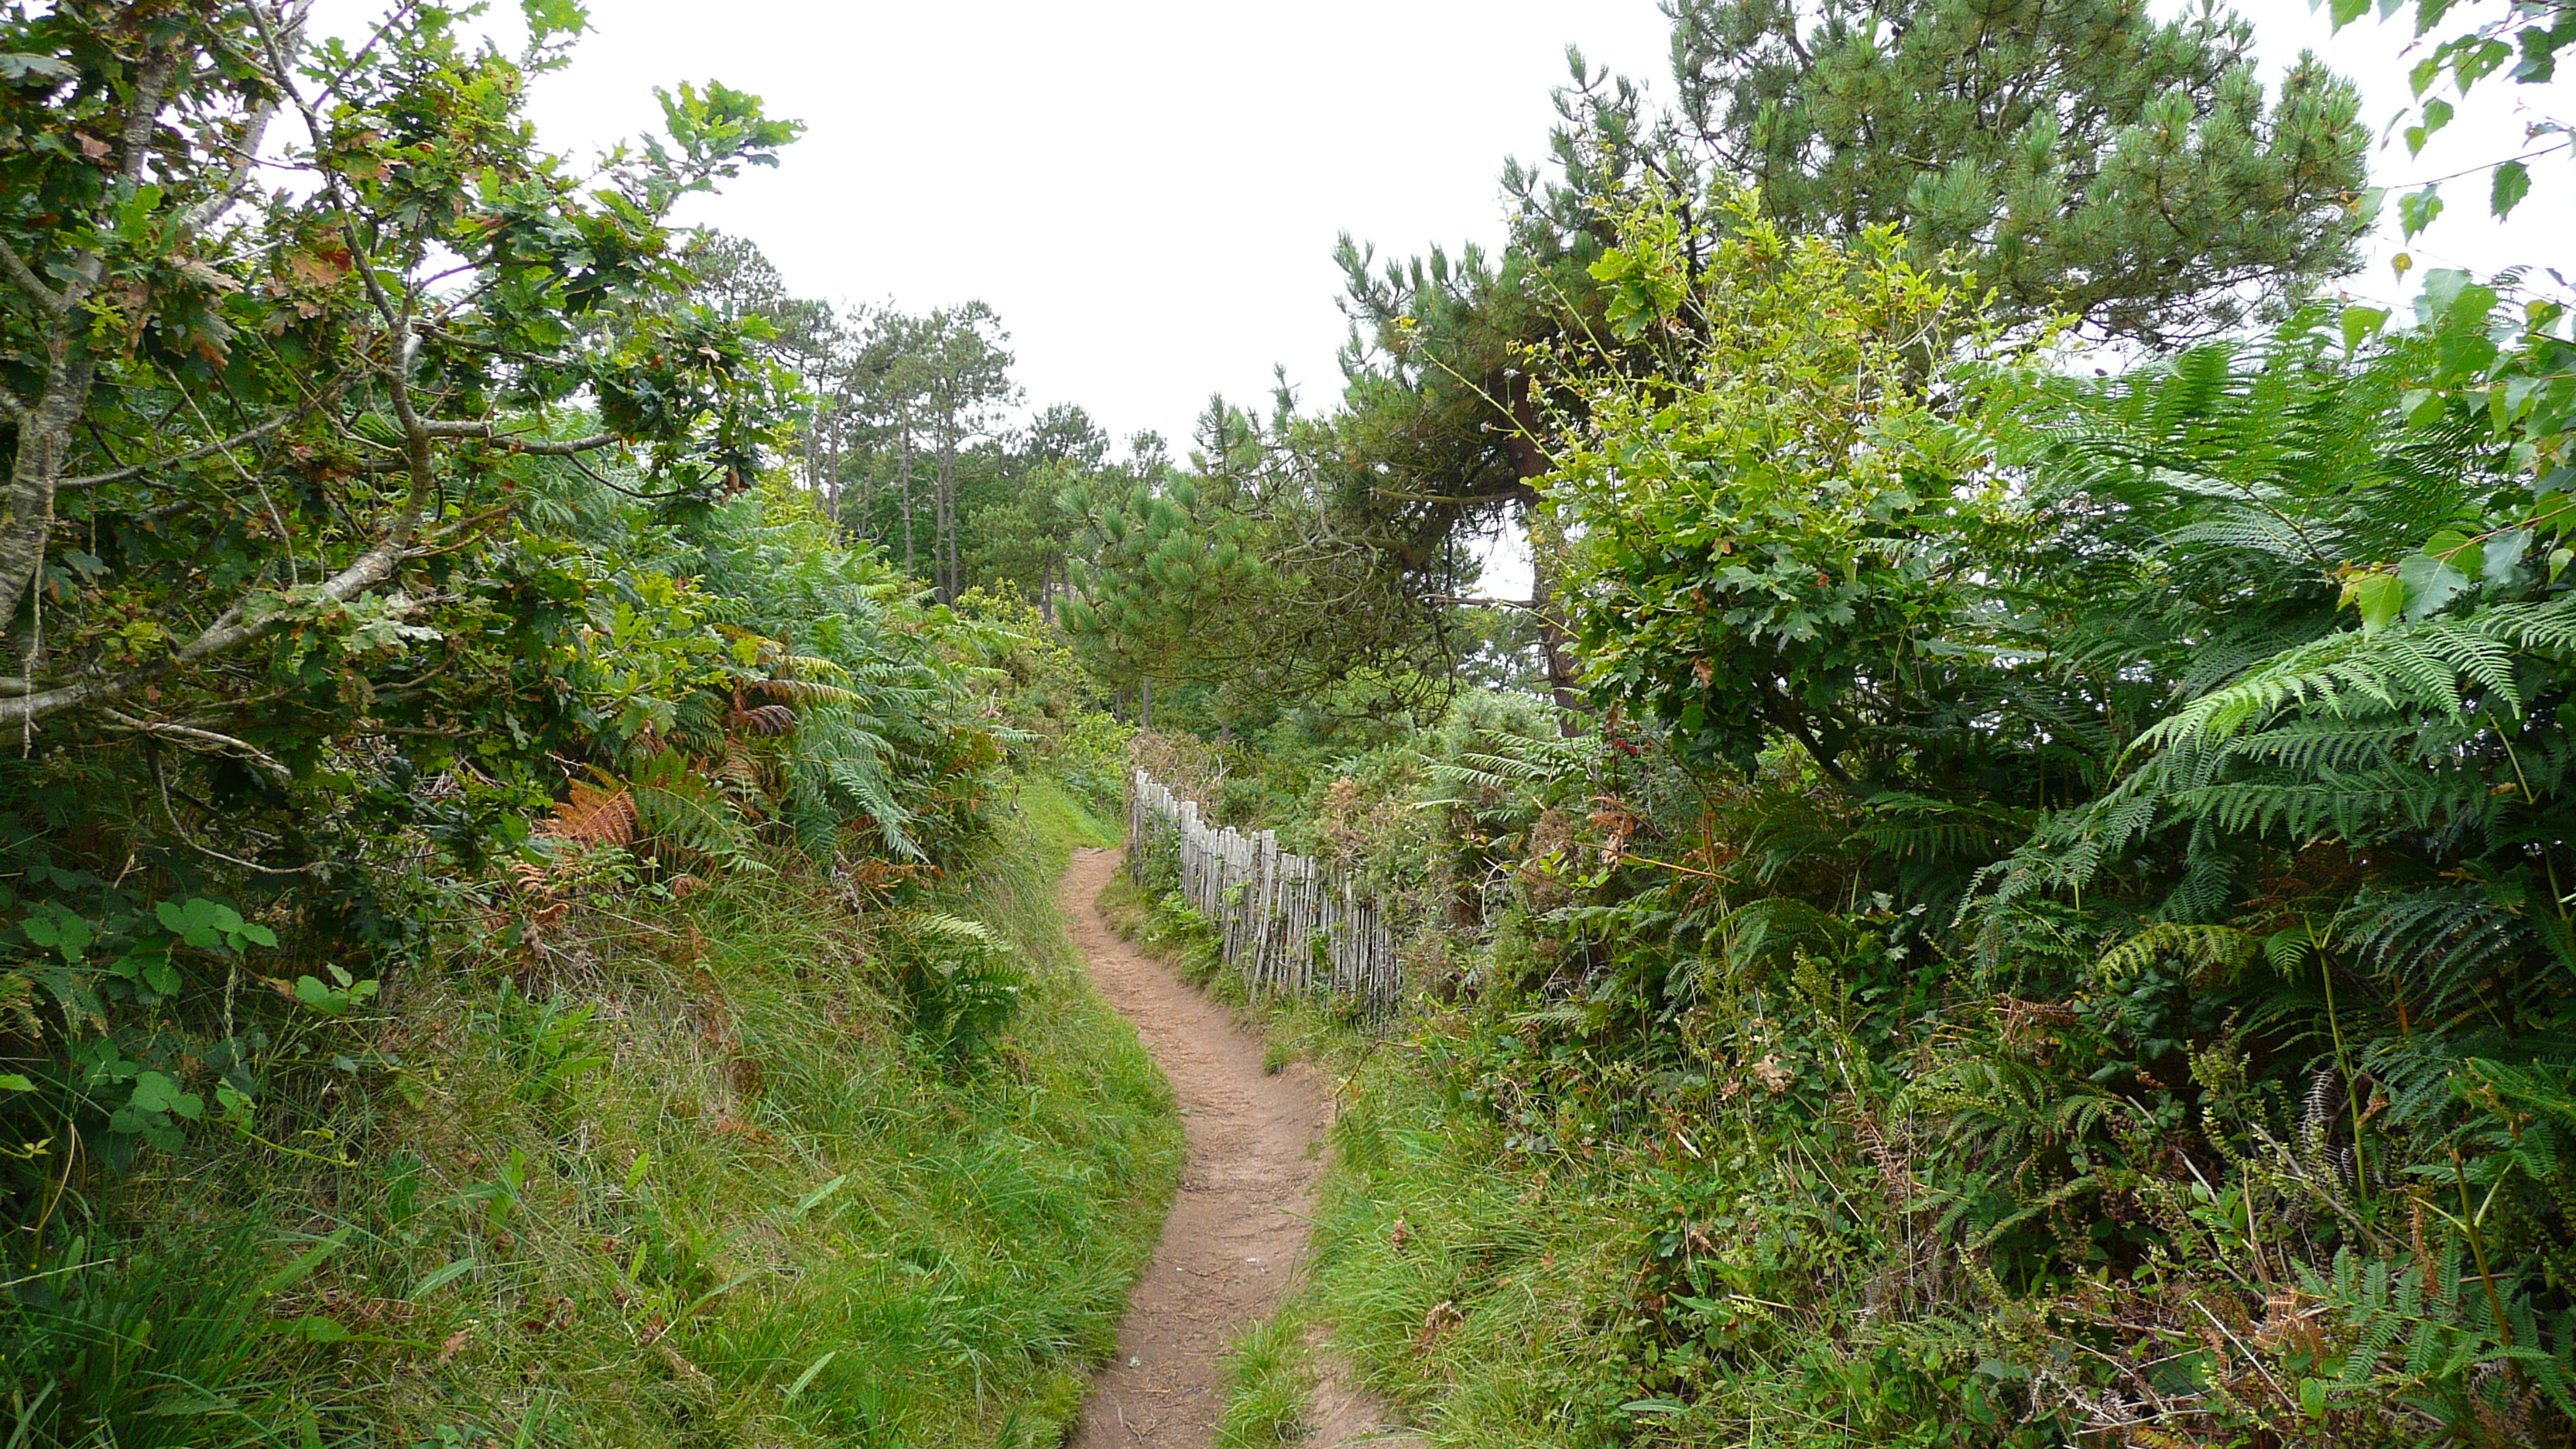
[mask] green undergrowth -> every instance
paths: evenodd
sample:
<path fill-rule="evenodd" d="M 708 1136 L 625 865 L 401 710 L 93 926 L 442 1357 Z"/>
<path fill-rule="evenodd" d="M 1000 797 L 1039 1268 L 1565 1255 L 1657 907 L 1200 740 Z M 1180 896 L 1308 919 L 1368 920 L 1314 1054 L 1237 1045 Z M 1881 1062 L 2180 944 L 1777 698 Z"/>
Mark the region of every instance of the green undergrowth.
<path fill-rule="evenodd" d="M 1364 1384 L 1433 1429 L 1433 1443 L 1470 1446 L 1615 1442 L 1638 1423 L 1618 1405 L 1618 1351 L 1591 1328 L 1616 1284 L 1636 1216 L 1617 1186 L 1597 1179 L 1565 1184 L 1511 1165 L 1488 1115 L 1448 1102 L 1417 1051 L 1391 1049 L 1370 1054 L 1349 1080 L 1335 1129 L 1333 1163 L 1319 1207 L 1310 1273 L 1294 1309 L 1332 1323 L 1335 1343 Z"/>
<path fill-rule="evenodd" d="M 1334 1345 L 1364 1385 L 1397 1406 L 1444 1449 L 1502 1449 L 1506 1446 L 2010 1445 L 2066 1442 L 2021 1423 L 2023 1402 L 1985 1378 L 2020 1319 L 1854 1313 L 1849 1294 L 1796 1254 L 1833 1255 L 1854 1219 L 1833 1216 L 1836 1163 L 1783 1152 L 1770 1198 L 1746 1194 L 1732 1226 L 1710 1210 L 1705 1166 L 1681 1152 L 1659 1157 L 1620 1143 L 1541 1158 L 1517 1149 L 1490 1106 L 1464 1087 L 1472 1024 L 1437 1012 L 1417 1023 L 1415 1037 L 1354 1059 L 1344 1079 L 1307 1277 L 1286 1311 L 1332 1325 Z M 1660 1316 L 1685 1310 L 1725 1316 L 1726 1334 L 1676 1346 L 1658 1335 Z M 1706 1288 L 1660 1289 L 1647 1269 L 1694 1255 L 1714 1264 Z M 1691 1372 L 1718 1382 L 1693 1402 L 1640 1389 L 1639 1382 Z M 1684 1136 L 1749 1124 L 1750 1109 Z"/>
<path fill-rule="evenodd" d="M 1 1412 L 0 1441 L 14 1445 L 685 1446 L 1053 1445 L 1077 1411 L 1090 1364 L 1111 1348 L 1126 1289 L 1148 1254 L 1178 1174 L 1181 1134 L 1167 1084 L 1081 971 L 1053 898 L 1071 848 L 1113 836 L 1056 784 L 1023 782 L 996 854 L 893 922 L 857 916 L 834 885 L 786 863 L 716 879 L 683 903 L 621 893 L 580 907 L 554 928 L 552 955 L 471 960 L 388 988 L 375 1032 L 381 1061 L 349 1064 L 344 1110 L 296 1141 L 262 1145 L 224 1138 L 161 1157 L 81 1212 L 98 1241 L 65 1241 L 48 1305 L 20 1308 L 0 1330 L 17 1380 L 54 1386 Z M 1018 1001 L 971 1049 L 920 1026 L 932 943 L 953 936 L 992 947 L 981 988 Z"/>
<path fill-rule="evenodd" d="M 1436 1445 L 1467 1449 L 1654 1444 L 1726 1446 L 1829 1441 L 1936 1445 L 2004 1441 L 2009 1413 L 1961 1414 L 1953 1325 L 1901 1325 L 1850 1343 L 1818 1336 L 1804 1352 L 1736 1377 L 1723 1396 L 1698 1405 L 1638 1394 L 1638 1379 L 1681 1362 L 1654 1343 L 1640 1308 L 1637 1265 L 1667 1251 L 1678 1180 L 1670 1165 L 1603 1142 L 1590 1152 L 1536 1157 L 1512 1143 L 1491 1107 L 1472 1092 L 1473 1019 L 1421 1002 L 1397 1034 L 1369 1033 L 1317 1001 L 1256 995 L 1220 962 L 1211 926 L 1175 896 L 1152 900 L 1123 875 L 1100 899 L 1112 924 L 1261 1024 L 1273 1067 L 1304 1059 L 1326 1074 L 1337 1095 L 1332 1145 L 1306 1268 L 1273 1317 L 1232 1344 L 1220 1441 L 1231 1449 L 1300 1443 L 1310 1428 L 1318 1344 Z M 1734 1292 L 1727 1307 L 1746 1322 L 1796 1323 L 1799 1306 Z M 1812 1411 L 1818 1401 L 1839 1403 L 1846 1420 L 1826 1421 Z"/>

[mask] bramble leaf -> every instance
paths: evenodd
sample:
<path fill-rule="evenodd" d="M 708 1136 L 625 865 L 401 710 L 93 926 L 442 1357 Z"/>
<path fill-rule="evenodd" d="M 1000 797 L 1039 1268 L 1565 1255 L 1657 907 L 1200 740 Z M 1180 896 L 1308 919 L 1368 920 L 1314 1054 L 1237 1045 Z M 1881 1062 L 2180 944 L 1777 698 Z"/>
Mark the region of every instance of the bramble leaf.
<path fill-rule="evenodd" d="M 2527 166 L 2522 161 L 2509 161 L 2499 166 L 2494 173 L 2490 200 L 2492 214 L 2499 218 L 2508 217 L 2514 209 L 2529 194 L 2531 183 Z"/>

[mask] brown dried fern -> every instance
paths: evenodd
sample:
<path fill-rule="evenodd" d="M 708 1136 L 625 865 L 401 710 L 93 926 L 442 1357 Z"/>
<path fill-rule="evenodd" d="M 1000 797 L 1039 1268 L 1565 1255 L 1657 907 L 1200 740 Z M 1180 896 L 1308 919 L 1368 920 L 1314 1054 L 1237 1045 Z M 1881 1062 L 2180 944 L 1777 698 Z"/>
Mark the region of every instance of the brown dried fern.
<path fill-rule="evenodd" d="M 765 801 L 766 793 L 760 761 L 736 744 L 712 772 L 715 781 L 738 800 L 748 803 Z"/>
<path fill-rule="evenodd" d="M 796 728 L 796 716 L 788 706 L 780 703 L 746 708 L 737 708 L 727 714 L 726 721 L 729 727 L 737 732 L 755 737 L 773 737 L 788 734 Z"/>
<path fill-rule="evenodd" d="M 641 833 L 641 821 L 630 789 L 621 782 L 614 782 L 614 789 L 575 780 L 571 783 L 569 798 L 555 805 L 551 817 L 539 826 L 537 833 L 581 846 L 632 845 Z"/>

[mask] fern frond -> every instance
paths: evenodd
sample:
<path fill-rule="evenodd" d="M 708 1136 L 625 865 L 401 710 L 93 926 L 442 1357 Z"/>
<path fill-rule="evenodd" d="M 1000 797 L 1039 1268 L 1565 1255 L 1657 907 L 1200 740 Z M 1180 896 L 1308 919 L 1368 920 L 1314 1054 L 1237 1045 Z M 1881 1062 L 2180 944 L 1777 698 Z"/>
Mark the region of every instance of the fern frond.
<path fill-rule="evenodd" d="M 904 913 L 898 927 L 912 937 L 951 948 L 979 952 L 1001 953 L 1009 949 L 1008 942 L 987 923 L 938 912 L 916 911 Z"/>
<path fill-rule="evenodd" d="M 856 705 L 866 703 L 868 697 L 860 691 L 840 685 L 790 677 L 776 677 L 751 681 L 745 686 L 746 692 L 774 700 L 795 703 Z"/>
<path fill-rule="evenodd" d="M 2257 938 L 2244 930 L 2228 926 L 2165 922 L 2148 926 L 2102 954 L 2094 964 L 2097 978 L 2107 983 L 2121 982 L 2161 959 L 2175 957 L 2206 975 L 2233 976 L 2254 960 L 2261 945 Z"/>
<path fill-rule="evenodd" d="M 538 833 L 578 846 L 633 845 L 641 830 L 641 821 L 631 788 L 606 776 L 602 785 L 576 780 L 570 783 L 568 798 L 556 804 L 550 817 L 538 827 Z"/>

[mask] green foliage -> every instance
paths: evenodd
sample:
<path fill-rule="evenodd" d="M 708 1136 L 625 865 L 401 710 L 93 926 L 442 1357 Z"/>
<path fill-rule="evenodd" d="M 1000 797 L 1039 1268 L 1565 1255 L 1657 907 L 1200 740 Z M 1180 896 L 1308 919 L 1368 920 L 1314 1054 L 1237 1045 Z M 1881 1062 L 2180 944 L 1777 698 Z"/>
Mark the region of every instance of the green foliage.
<path fill-rule="evenodd" d="M 824 364 L 840 411 L 820 418 L 833 458 L 825 492 L 868 536 L 901 542 L 906 573 L 918 572 L 917 560 L 926 544 L 928 572 L 943 602 L 953 602 L 965 588 L 962 502 L 968 473 L 987 471 L 998 458 L 968 456 L 971 446 L 992 436 L 1001 409 L 1018 400 L 1007 373 L 1013 361 L 998 317 L 981 302 L 915 317 L 889 311 L 869 317 L 851 352 Z M 844 459 L 840 428 L 857 423 L 870 455 Z M 864 481 L 858 498 L 842 502 L 843 475 L 856 470 Z M 915 537 L 919 503 L 930 505 L 926 540 Z"/>
<path fill-rule="evenodd" d="M 2287 306 L 2353 263 L 2365 138 L 2350 85 L 2304 63 L 2268 98 L 2249 61 L 2250 30 L 2223 10 L 2162 21 L 2124 0 L 1999 5 L 1983 0 L 1811 5 L 1713 0 L 1671 6 L 1677 108 L 1658 115 L 1642 86 L 1573 62 L 1546 168 L 1510 166 L 1513 236 L 1497 255 L 1476 247 L 1387 262 L 1345 237 L 1339 251 L 1354 333 L 1341 412 L 1294 449 L 1336 505 L 1310 535 L 1337 548 L 1316 592 L 1362 622 L 1348 633 L 1288 631 L 1309 661 L 1339 677 L 1453 648 L 1436 616 L 1473 583 L 1454 544 L 1501 527 L 1527 527 L 1550 457 L 1550 417 L 1586 400 L 1530 354 L 1619 340 L 1602 365 L 1637 376 L 1659 375 L 1663 343 L 1621 330 L 1713 269 L 1746 190 L 1785 236 L 1830 236 L 1855 247 L 1876 228 L 1897 228 L 1896 250 L 1919 271 L 1957 273 L 1963 298 L 2005 325 L 2037 331 L 2070 316 L 2087 330 L 2150 342 L 2203 335 Z M 1536 657 L 1560 706 L 1575 707 L 1577 669 L 1556 603 L 1561 539 L 1543 524 L 1529 530 L 1536 573 Z M 1650 177 L 1673 204 L 1661 210 L 1635 205 Z M 1284 541 L 1262 545 L 1265 563 L 1291 551 Z M 1245 609 L 1260 620 L 1276 607 L 1264 597 Z"/>
<path fill-rule="evenodd" d="M 1077 524 L 1070 551 L 1077 594 L 1064 619 L 1095 669 L 1116 684 L 1160 688 L 1167 718 L 1187 727 L 1255 730 L 1301 708 L 1351 718 L 1387 719 L 1415 709 L 1437 710 L 1459 642 L 1442 609 L 1427 612 L 1402 590 L 1433 576 L 1463 586 L 1475 569 L 1463 548 L 1419 532 L 1413 543 L 1438 557 L 1390 558 L 1360 536 L 1386 538 L 1371 510 L 1386 481 L 1356 473 L 1334 419 L 1299 416 L 1283 390 L 1266 420 L 1212 398 L 1187 472 L 1149 458 L 1076 484 L 1059 497 L 1059 507 Z"/>
<path fill-rule="evenodd" d="M 754 320 L 776 336 L 769 348 L 780 366 L 795 369 L 805 387 L 795 404 L 797 472 L 828 515 L 899 556 L 907 575 L 928 580 L 942 602 L 955 603 L 971 588 L 1015 587 L 1052 616 L 1053 598 L 1066 582 L 1066 549 L 1074 524 L 1055 504 L 1062 489 L 1104 467 L 1110 442 L 1082 409 L 1064 403 L 1046 407 L 1019 427 L 1008 426 L 1008 413 L 1020 400 L 1000 318 L 980 301 L 915 315 L 889 307 L 845 308 L 791 296 L 778 272 L 748 241 L 703 232 L 692 242 L 691 259 L 702 269 L 695 290 L 725 314 Z"/>
<path fill-rule="evenodd" d="M 1058 507 L 1078 521 L 1072 577 L 1076 595 L 1064 613 L 1069 633 L 1093 655 L 1097 671 L 1119 685 L 1154 678 L 1172 679 L 1203 653 L 1187 643 L 1198 614 L 1246 581 L 1256 564 L 1243 550 L 1239 523 L 1210 499 L 1204 509 L 1199 482 L 1183 476 L 1161 476 L 1124 483 L 1113 477 L 1076 482 L 1060 496 Z"/>
<path fill-rule="evenodd" d="M 937 913 L 916 913 L 903 920 L 904 990 L 910 1004 L 913 1029 L 938 1050 L 954 1058 L 969 1059 L 980 1053 L 1021 1005 L 1027 983 L 1006 962 L 1007 944 L 982 923 Z"/>
<path fill-rule="evenodd" d="M 9 647 L 25 678 L 4 711 L 57 742 L 126 729 L 211 747 L 270 689 L 313 695 L 341 668 L 378 679 L 435 656 L 474 616 L 454 589 L 460 560 L 504 530 L 531 456 L 645 455 L 653 492 L 700 498 L 751 473 L 779 388 L 740 330 L 668 299 L 681 281 L 664 223 L 670 206 L 748 164 L 768 164 L 797 128 L 761 117 L 757 100 L 718 86 L 665 98 L 672 137 L 611 158 L 595 187 L 536 146 L 518 114 L 528 76 L 553 67 L 576 10 L 553 17 L 519 60 L 465 42 L 456 10 L 406 6 L 356 51 L 319 43 L 276 6 L 206 6 L 163 24 L 88 5 L 14 11 L 0 23 L 0 48 L 37 60 L 0 92 L 7 204 L 0 225 L 0 423 L 12 456 L 10 525 L 0 533 L 0 590 L 15 600 Z M 274 729 L 239 757 L 299 773 L 319 732 Z M 553 429 L 576 397 L 595 407 L 602 430 L 577 437 Z M 264 171 L 289 163 L 316 183 L 270 189 Z M 252 161 L 265 136 L 286 149 Z"/>
<path fill-rule="evenodd" d="M 1625 335 L 1688 325 L 1691 355 L 1633 385 L 1613 373 L 1583 391 L 1589 426 L 1549 481 L 1546 506 L 1584 531 L 1565 585 L 1599 702 L 1622 702 L 1669 725 L 1689 750 L 1749 768 L 1774 729 L 1808 741 L 1820 766 L 1833 771 L 1873 707 L 1852 695 L 1895 696 L 1923 667 L 1915 640 L 1936 636 L 1972 536 L 1980 442 L 1944 424 L 1922 380 L 1926 359 L 1946 353 L 1945 333 L 1974 325 L 1942 281 L 1899 260 L 1895 234 L 1877 232 L 1849 251 L 1825 239 L 1789 239 L 1745 204 L 1732 230 L 1696 273 L 1675 248 L 1648 243 L 1609 252 L 1593 270 L 1612 287 L 1639 293 Z M 1668 234 L 1640 223 L 1627 229 L 1648 238 Z"/>
<path fill-rule="evenodd" d="M 914 638 L 882 568 L 748 487 L 780 383 L 742 327 L 688 303 L 663 216 L 679 198 L 771 155 L 794 131 L 720 85 L 665 98 L 672 134 L 580 185 L 517 119 L 524 85 L 582 28 L 578 7 L 545 7 L 517 61 L 462 39 L 454 11 L 406 6 L 355 52 L 303 33 L 301 12 L 241 4 L 149 23 L 93 6 L 11 14 L 0 48 L 49 61 L 8 92 L 12 205 L 0 223 L 11 275 L 0 293 L 0 429 L 15 453 L 10 553 L 32 570 L 11 630 L 22 746 L 0 780 L 9 817 L 0 866 L 21 918 L 0 942 L 0 988 L 31 1087 L 0 1106 L 21 1150 L 6 1172 L 7 1217 L 34 1220 L 80 1162 L 127 1170 L 142 1146 L 173 1150 L 189 1123 L 287 1152 L 339 1150 L 295 1135 L 333 1063 L 368 1059 L 379 991 L 430 954 L 431 923 L 481 915 L 499 863 L 541 898 L 557 858 L 596 846 L 627 851 L 661 881 L 752 860 L 757 837 L 783 805 L 824 855 L 855 816 L 901 857 L 970 841 L 990 740 L 929 705 L 952 665 Z M 283 153 L 317 183 L 270 191 L 250 160 L 271 125 L 301 128 Z M 73 157 L 61 138 L 97 130 L 135 148 L 183 113 L 170 147 L 146 152 Z M 192 296 L 213 310 L 125 324 L 111 314 Z M 583 778 L 554 819 L 530 828 L 569 771 Z M 111 246 L 93 224 L 110 210 L 126 230 Z"/>
<path fill-rule="evenodd" d="M 1553 495 L 1605 726 L 1579 741 L 1484 725 L 1296 772 L 1315 839 L 1379 881 L 1431 1009 L 1410 1051 L 1375 1054 L 1343 1133 L 1311 1305 L 1368 1370 L 1460 1442 L 1729 1443 L 1763 1439 L 1982 1444 L 2083 1440 L 2522 1444 L 2567 1433 L 2568 1271 L 2566 739 L 2571 636 L 2557 568 L 2561 311 L 2449 279 L 2406 329 L 2318 315 L 2088 381 L 2007 356 L 1961 370 L 1929 339 L 1977 320 L 1885 246 L 1790 241 L 1746 219 L 1698 275 L 1659 245 L 1616 251 L 1603 280 L 1632 291 L 1631 340 L 1555 362 L 1573 392 Z"/>
<path fill-rule="evenodd" d="M 2362 185 L 2368 133 L 2354 88 L 2307 57 L 2290 67 L 2274 97 L 2257 76 L 2251 22 L 2220 7 L 2198 7 L 2164 20 L 2125 0 L 1997 4 L 1990 0 L 1835 0 L 1803 7 L 1758 0 L 1687 0 L 1674 8 L 1677 111 L 1665 144 L 1724 181 L 1750 187 L 1782 230 L 1854 238 L 1871 226 L 1900 225 L 1917 265 L 1952 259 L 2016 321 L 2071 315 L 2087 328 L 2161 345 L 2218 332 L 2248 317 L 2257 296 L 2279 308 L 2313 282 L 2352 270 L 2363 221 L 2349 202 Z"/>
<path fill-rule="evenodd" d="M 710 82 L 662 94 L 666 133 L 579 168 L 539 151 L 519 107 L 586 24 L 578 5 L 530 4 L 531 48 L 515 59 L 465 38 L 465 11 L 405 5 L 356 44 L 307 35 L 301 7 L 238 3 L 155 16 L 86 4 L 0 14 L 0 444 L 14 457 L 0 574 L 15 577 L 3 705 L 21 739 L 0 768 L 0 1210 L 11 1286 L 0 1302 L 12 1442 L 313 1444 L 971 1442 L 1068 1417 L 1146 1240 L 1173 1157 L 1168 1105 L 1143 1060 L 1070 968 L 1049 895 L 1070 840 L 1101 834 L 1054 786 L 1004 776 L 1074 751 L 1090 790 L 1120 738 L 1042 621 L 929 607 L 899 570 L 770 471 L 802 408 L 791 372 L 817 318 L 763 294 L 754 258 L 673 236 L 666 212 L 791 138 L 751 97 Z M 922 422 L 940 458 L 964 456 L 973 378 Z M 964 566 L 953 507 L 943 537 L 951 594 Z"/>

